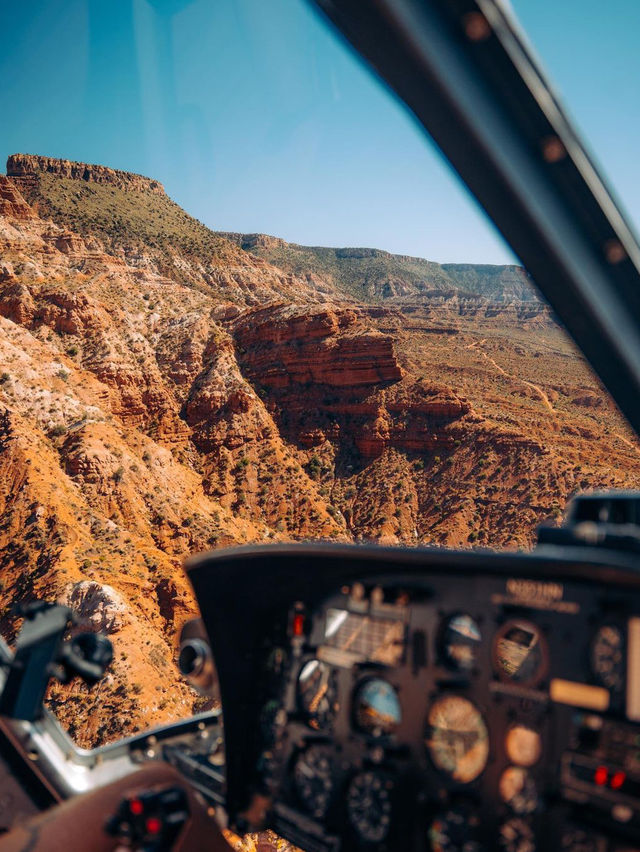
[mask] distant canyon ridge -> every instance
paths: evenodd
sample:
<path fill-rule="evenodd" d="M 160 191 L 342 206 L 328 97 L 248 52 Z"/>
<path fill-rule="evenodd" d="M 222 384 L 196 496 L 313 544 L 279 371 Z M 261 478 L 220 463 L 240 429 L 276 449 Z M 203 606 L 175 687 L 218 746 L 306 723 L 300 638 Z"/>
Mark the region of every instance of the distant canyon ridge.
<path fill-rule="evenodd" d="M 523 270 L 516 266 L 440 264 L 372 249 L 304 247 L 265 235 L 212 231 L 174 204 L 158 181 L 109 168 L 16 153 L 0 178 L 0 557 L 3 567 L 1 628 L 10 640 L 16 631 L 10 605 L 36 596 L 67 601 L 111 635 L 116 651 L 115 664 L 98 698 L 82 688 L 52 691 L 49 702 L 81 743 L 99 743 L 190 712 L 202 704 L 178 676 L 174 662 L 178 629 L 196 608 L 180 565 L 195 551 L 242 543 L 318 539 L 409 545 L 530 547 L 539 522 L 558 522 L 568 497 L 580 489 L 640 486 L 640 448 Z"/>

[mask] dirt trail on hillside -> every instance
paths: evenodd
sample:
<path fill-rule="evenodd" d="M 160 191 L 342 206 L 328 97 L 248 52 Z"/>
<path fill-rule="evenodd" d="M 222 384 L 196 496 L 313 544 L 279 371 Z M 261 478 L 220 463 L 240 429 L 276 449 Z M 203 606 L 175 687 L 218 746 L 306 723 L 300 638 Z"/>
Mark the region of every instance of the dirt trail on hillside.
<path fill-rule="evenodd" d="M 539 386 L 531 382 L 522 379 L 506 371 L 492 358 L 482 351 L 481 354 L 485 360 L 489 362 L 499 373 L 513 380 L 529 387 L 537 393 L 540 399 L 548 410 L 554 413 L 556 413 L 546 392 Z"/>
<path fill-rule="evenodd" d="M 465 347 L 468 350 L 472 350 L 486 342 L 486 338 L 483 338 L 483 339 L 475 341 Z"/>
<path fill-rule="evenodd" d="M 621 433 L 615 431 L 614 435 L 621 441 L 630 448 L 636 452 L 636 454 L 640 455 L 640 449 L 637 444 L 624 437 Z"/>

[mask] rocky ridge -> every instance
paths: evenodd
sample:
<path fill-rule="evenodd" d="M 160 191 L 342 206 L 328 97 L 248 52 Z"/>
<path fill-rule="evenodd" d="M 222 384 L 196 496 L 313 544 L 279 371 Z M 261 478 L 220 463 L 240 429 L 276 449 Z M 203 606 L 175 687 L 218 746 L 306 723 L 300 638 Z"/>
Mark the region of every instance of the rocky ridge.
<path fill-rule="evenodd" d="M 545 305 L 524 268 L 514 265 L 440 264 L 415 257 L 393 254 L 378 249 L 349 247 L 337 248 L 298 245 L 263 234 L 245 234 L 220 231 L 220 235 L 239 246 L 245 251 L 298 275 L 309 274 L 319 275 L 335 286 L 346 296 L 355 298 L 362 302 L 393 304 L 417 302 L 424 306 L 455 296 L 460 302 L 475 306 L 476 310 L 486 306 L 490 310 L 498 311 L 508 305 L 527 305 L 531 308 L 541 308 Z"/>
<path fill-rule="evenodd" d="M 165 194 L 163 185 L 158 181 L 133 173 L 114 169 L 100 165 L 83 163 L 37 155 L 16 154 L 8 156 L 5 173 L 19 185 L 31 186 L 41 173 L 46 173 L 61 177 L 93 183 L 106 184 L 127 190 Z"/>

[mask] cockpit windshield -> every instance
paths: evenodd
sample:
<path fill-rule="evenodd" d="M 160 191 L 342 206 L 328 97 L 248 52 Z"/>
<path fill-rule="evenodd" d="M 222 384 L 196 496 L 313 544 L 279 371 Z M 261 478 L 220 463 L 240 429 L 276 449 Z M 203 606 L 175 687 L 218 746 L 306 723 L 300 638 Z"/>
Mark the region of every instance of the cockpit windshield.
<path fill-rule="evenodd" d="M 63 601 L 109 635 L 116 649 L 113 670 L 97 691 L 55 686 L 48 703 L 81 745 L 95 745 L 213 706 L 181 680 L 175 662 L 179 630 L 197 609 L 181 565 L 191 553 L 238 544 L 322 539 L 410 546 L 530 548 L 539 523 L 559 523 L 568 499 L 578 491 L 640 487 L 640 445 L 530 278 L 463 189 L 408 112 L 368 71 L 311 6 L 297 0 L 210 2 L 206 0 L 46 3 L 30 1 L 1 8 L 1 145 L 7 175 L 0 175 L 0 559 L 2 564 L 1 633 L 12 642 L 19 624 L 14 605 L 36 598 Z M 630 92 L 582 83 L 579 118 L 594 136 L 621 194 L 637 215 L 635 142 L 640 114 Z M 336 608 L 327 627 L 327 643 L 341 653 L 394 655 L 400 622 L 357 623 Z M 607 80 L 614 80 L 616 62 L 638 61 L 629 26 L 617 57 L 592 57 Z M 519 1 L 515 9 L 542 40 L 551 5 Z M 504 635 L 505 656 L 532 655 L 536 638 L 521 628 Z M 552 70 L 571 71 L 568 63 L 548 40 Z M 599 118 L 609 108 L 630 123 L 614 127 Z M 463 622 L 457 629 L 471 643 L 474 635 Z M 563 30 L 577 39 L 574 19 Z"/>

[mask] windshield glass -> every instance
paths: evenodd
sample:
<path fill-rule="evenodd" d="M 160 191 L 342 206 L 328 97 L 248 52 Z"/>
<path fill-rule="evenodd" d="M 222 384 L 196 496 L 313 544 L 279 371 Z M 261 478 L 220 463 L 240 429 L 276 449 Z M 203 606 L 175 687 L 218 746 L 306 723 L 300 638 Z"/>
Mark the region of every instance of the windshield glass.
<path fill-rule="evenodd" d="M 115 666 L 98 689 L 53 687 L 49 703 L 81 745 L 97 744 L 214 706 L 196 695 L 178 675 L 175 660 L 180 627 L 198 611 L 181 565 L 197 551 L 245 543 L 322 539 L 413 546 L 529 548 L 539 523 L 559 523 L 568 498 L 580 490 L 640 486 L 640 452 L 635 439 L 528 277 L 404 109 L 367 71 L 310 7 L 298 0 L 224 2 L 161 0 L 112 4 L 76 2 L 3 4 L 1 157 L 8 160 L 0 185 L 0 555 L 3 564 L 2 633 L 13 642 L 17 626 L 14 604 L 38 598 L 66 602 L 115 643 Z"/>

